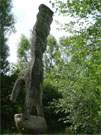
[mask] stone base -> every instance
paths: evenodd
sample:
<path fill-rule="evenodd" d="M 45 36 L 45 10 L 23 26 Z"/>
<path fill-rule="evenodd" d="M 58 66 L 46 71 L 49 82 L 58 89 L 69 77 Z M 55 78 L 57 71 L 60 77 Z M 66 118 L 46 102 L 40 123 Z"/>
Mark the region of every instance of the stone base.
<path fill-rule="evenodd" d="M 47 125 L 44 117 L 37 116 L 31 115 L 30 115 L 28 119 L 23 119 L 23 118 L 22 114 L 15 114 L 14 117 L 15 123 L 18 130 L 23 133 L 34 133 L 32 134 L 37 133 L 45 133 L 47 130 Z"/>

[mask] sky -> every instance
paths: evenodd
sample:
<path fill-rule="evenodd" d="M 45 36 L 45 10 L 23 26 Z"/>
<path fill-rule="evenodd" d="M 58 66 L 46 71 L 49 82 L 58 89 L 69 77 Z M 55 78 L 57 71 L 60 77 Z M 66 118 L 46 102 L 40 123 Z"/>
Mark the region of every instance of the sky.
<path fill-rule="evenodd" d="M 31 32 L 35 23 L 36 19 L 36 16 L 38 12 L 38 8 L 40 4 L 44 4 L 51 8 L 54 12 L 54 10 L 49 2 L 48 1 L 50 0 L 12 0 L 13 4 L 12 12 L 14 16 L 15 20 L 15 28 L 16 32 L 10 34 L 8 38 L 8 42 L 10 53 L 9 51 L 10 55 L 8 58 L 8 59 L 10 62 L 11 63 L 16 63 L 17 61 L 17 47 L 19 43 L 21 35 L 23 34 L 27 37 L 29 38 L 31 36 Z M 62 21 L 63 23 L 63 19 L 62 17 L 57 15 L 58 14 L 54 14 L 53 18 L 53 22 L 52 22 L 50 34 L 51 34 L 57 38 L 57 39 L 65 34 L 64 32 L 60 31 L 57 30 L 57 26 L 58 27 L 56 23 L 56 20 Z"/>

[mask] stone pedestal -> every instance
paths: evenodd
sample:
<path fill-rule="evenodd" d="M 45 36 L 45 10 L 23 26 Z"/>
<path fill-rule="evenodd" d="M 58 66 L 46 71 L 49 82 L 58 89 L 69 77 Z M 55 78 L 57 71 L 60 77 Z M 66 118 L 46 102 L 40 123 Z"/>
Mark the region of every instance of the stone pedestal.
<path fill-rule="evenodd" d="M 23 133 L 29 133 L 33 134 L 38 133 L 46 133 L 47 131 L 47 125 L 44 117 L 37 116 L 31 115 L 30 116 L 28 119 L 23 119 L 23 118 L 22 114 L 15 114 L 14 117 L 15 123 L 18 130 Z"/>

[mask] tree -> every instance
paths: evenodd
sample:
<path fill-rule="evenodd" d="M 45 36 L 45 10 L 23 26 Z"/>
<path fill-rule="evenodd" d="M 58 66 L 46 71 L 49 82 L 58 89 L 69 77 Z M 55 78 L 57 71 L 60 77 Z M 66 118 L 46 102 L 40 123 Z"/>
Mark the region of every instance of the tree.
<path fill-rule="evenodd" d="M 44 58 L 43 57 L 45 70 L 47 72 L 51 70 L 56 64 L 59 59 L 61 59 L 60 56 L 59 44 L 57 42 L 54 36 L 50 35 L 49 34 L 47 41 L 47 50 L 45 51 Z"/>
<path fill-rule="evenodd" d="M 4 126 L 6 127 L 7 120 L 6 117 L 7 119 L 7 115 L 9 119 L 8 112 L 11 111 L 7 108 L 9 108 L 8 101 L 8 96 L 11 85 L 13 78 L 12 80 L 9 76 L 8 77 L 6 73 L 8 72 L 9 68 L 9 63 L 7 59 L 8 55 L 8 50 L 9 52 L 7 44 L 7 36 L 8 32 L 12 31 L 14 27 L 13 28 L 14 24 L 14 20 L 13 16 L 11 12 L 11 9 L 12 5 L 11 0 L 0 0 L 0 89 L 1 87 L 0 92 L 0 104 L 1 102 L 0 109 L 0 115 L 2 119 L 1 120 L 1 126 L 2 126 L 0 130 L 2 130 Z M 1 91 L 2 89 L 2 93 Z M 4 118 L 6 119 L 3 119 Z"/>
<path fill-rule="evenodd" d="M 67 0 L 69 1 L 56 0 L 56 1 L 55 5 L 58 7 L 58 11 L 63 15 L 67 16 L 68 15 L 72 16 L 76 19 L 67 24 L 65 23 L 64 28 L 65 26 L 65 30 L 69 30 L 67 26 L 71 26 L 70 29 L 71 30 L 73 35 L 69 38 L 65 38 L 60 41 L 61 45 L 65 47 L 65 53 L 66 53 L 69 60 L 68 62 L 64 64 L 61 72 L 59 72 L 57 80 L 59 86 L 58 90 L 59 89 L 62 91 L 63 97 L 60 101 L 58 105 L 58 111 L 63 111 L 70 115 L 63 116 L 62 120 L 68 125 L 68 121 L 69 122 L 71 123 L 71 127 L 74 132 L 77 133 L 95 134 L 101 132 L 100 122 L 101 116 L 101 106 L 100 108 L 101 100 L 101 84 L 99 83 L 101 80 L 101 73 L 99 69 L 100 69 L 101 65 L 101 45 L 100 47 L 101 42 L 100 38 L 101 34 L 101 28 L 100 30 L 101 20 L 100 15 L 101 7 L 100 9 L 101 4 L 100 0 L 82 0 L 84 1 L 78 0 Z M 76 27 L 77 23 L 79 23 L 79 29 L 78 31 Z M 83 25 L 79 22 L 83 19 Z M 83 26 L 86 24 L 87 27 Z M 74 26 L 76 29 L 73 30 Z"/>
<path fill-rule="evenodd" d="M 68 114 L 69 112 L 69 117 L 67 114 L 67 116 L 63 118 L 63 121 L 68 124 L 68 122 L 72 123 L 71 126 L 75 133 L 87 133 L 94 134 L 98 132 L 100 132 L 99 129 L 99 125 L 101 117 L 101 106 L 100 108 L 101 100 L 101 86 L 99 82 L 101 81 L 101 73 L 99 69 L 100 69 L 101 63 L 100 59 L 101 55 L 101 47 L 98 48 L 97 44 L 96 43 L 96 47 L 92 46 L 94 50 L 89 50 L 88 43 L 87 39 L 85 38 L 86 34 L 82 33 L 81 35 L 77 36 L 77 35 L 68 39 L 62 39 L 61 43 L 63 46 L 67 46 L 67 49 L 65 49 L 65 51 L 67 50 L 69 58 L 70 56 L 70 61 L 64 65 L 62 71 L 59 76 L 57 80 L 59 85 L 59 89 L 61 89 L 63 95 L 63 99 L 61 99 L 58 105 L 60 109 L 60 110 L 64 111 Z"/>
<path fill-rule="evenodd" d="M 12 30 L 13 26 L 14 26 L 13 23 L 14 25 L 14 20 L 13 16 L 11 12 L 11 0 L 0 0 L 0 74 L 4 73 L 3 74 L 7 73 L 7 72 L 9 68 L 8 64 L 9 65 L 7 58 L 8 56 L 8 52 L 7 39 L 7 33 Z"/>
<path fill-rule="evenodd" d="M 30 63 L 31 57 L 30 52 L 31 54 L 30 49 L 31 45 L 30 41 L 26 36 L 22 35 L 19 43 L 17 52 L 18 56 L 18 65 L 17 63 L 19 70 L 21 70 L 25 69 L 28 65 L 29 61 Z"/>
<path fill-rule="evenodd" d="M 52 0 L 49 2 L 54 3 L 54 4 L 60 14 L 66 17 L 66 16 L 70 16 L 72 19 L 71 21 L 67 22 L 65 22 L 64 27 L 65 30 L 70 32 L 72 31 L 74 35 L 74 32 L 76 32 L 76 34 L 80 33 L 80 30 L 84 29 L 84 30 L 88 28 L 96 22 L 100 25 L 99 26 L 100 28 L 101 18 L 101 10 L 100 5 L 101 7 L 101 1 L 99 0 L 82 0 L 84 1 L 80 0 L 67 0 L 69 1 L 56 0 L 54 1 Z M 100 29 L 99 30 L 100 32 Z"/>

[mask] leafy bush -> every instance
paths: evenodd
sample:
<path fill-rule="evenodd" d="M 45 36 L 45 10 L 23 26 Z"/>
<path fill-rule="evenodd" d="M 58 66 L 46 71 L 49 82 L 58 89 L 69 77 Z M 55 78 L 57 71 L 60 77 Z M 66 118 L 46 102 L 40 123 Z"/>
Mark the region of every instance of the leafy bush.
<path fill-rule="evenodd" d="M 59 120 L 60 116 L 61 118 L 63 114 L 64 115 L 63 113 L 57 114 L 55 110 L 56 110 L 56 107 L 57 103 L 62 96 L 60 92 L 58 92 L 56 87 L 55 87 L 50 84 L 45 84 L 44 82 L 43 93 L 43 100 L 44 110 L 45 116 L 48 126 L 49 131 L 51 132 L 55 132 L 61 130 L 65 129 L 64 128 L 64 124 L 60 121 Z"/>
<path fill-rule="evenodd" d="M 9 99 L 9 96 L 11 93 L 15 79 L 16 79 L 16 75 L 9 76 L 5 75 L 1 75 L 3 76 L 0 76 L 1 84 L 1 108 L 0 106 L 1 114 L 1 126 L 2 132 L 6 130 L 6 131 L 9 130 L 13 131 L 15 129 L 14 124 L 15 126 L 13 116 L 14 114 L 17 110 L 17 106 L 11 103 Z"/>

